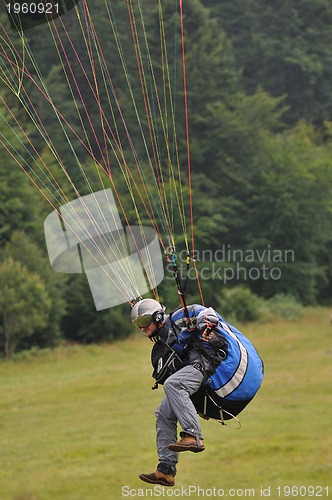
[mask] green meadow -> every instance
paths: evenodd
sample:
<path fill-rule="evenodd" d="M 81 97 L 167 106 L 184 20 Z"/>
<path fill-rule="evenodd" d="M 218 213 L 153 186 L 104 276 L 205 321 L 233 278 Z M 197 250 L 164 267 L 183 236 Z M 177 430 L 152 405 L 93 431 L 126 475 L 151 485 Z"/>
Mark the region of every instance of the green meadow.
<path fill-rule="evenodd" d="M 308 309 L 303 317 L 295 322 L 280 321 L 242 326 L 242 330 L 251 338 L 265 362 L 265 378 L 259 394 L 240 415 L 241 429 L 237 430 L 212 421 L 201 420 L 206 448 L 203 454 L 181 453 L 175 488 L 164 489 L 143 483 L 138 479 L 138 473 L 154 471 L 156 464 L 154 411 L 163 396 L 163 388 L 152 391 L 150 356 L 151 343 L 137 332 L 124 341 L 102 346 L 63 346 L 56 349 L 22 354 L 13 360 L 0 362 L 0 428 L 1 442 L 0 465 L 0 500 L 115 500 L 125 498 L 153 497 L 214 498 L 224 497 L 243 498 L 325 498 L 332 495 L 332 438 L 331 434 L 332 408 L 331 368 L 332 360 L 332 328 L 329 309 Z"/>

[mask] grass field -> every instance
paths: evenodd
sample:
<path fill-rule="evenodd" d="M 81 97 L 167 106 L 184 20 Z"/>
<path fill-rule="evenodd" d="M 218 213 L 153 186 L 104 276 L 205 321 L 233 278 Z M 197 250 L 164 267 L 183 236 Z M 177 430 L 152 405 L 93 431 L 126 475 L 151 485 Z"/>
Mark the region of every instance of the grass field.
<path fill-rule="evenodd" d="M 0 466 L 0 500 L 115 500 L 123 498 L 148 497 L 218 498 L 222 495 L 235 498 L 325 498 L 332 495 L 332 439 L 331 435 L 332 407 L 331 369 L 332 359 L 332 327 L 329 323 L 329 311 L 325 309 L 307 310 L 304 317 L 296 322 L 277 321 L 269 324 L 252 324 L 242 329 L 253 341 L 264 360 L 266 373 L 263 385 L 258 395 L 240 416 L 242 426 L 239 431 L 223 426 L 214 421 L 201 421 L 207 450 L 202 454 L 181 453 L 175 488 L 164 490 L 142 483 L 138 478 L 138 473 L 154 471 L 156 464 L 154 411 L 163 395 L 163 390 L 151 391 L 150 343 L 137 333 L 125 341 L 105 346 L 68 346 L 0 363 L 0 431 L 1 443 Z"/>

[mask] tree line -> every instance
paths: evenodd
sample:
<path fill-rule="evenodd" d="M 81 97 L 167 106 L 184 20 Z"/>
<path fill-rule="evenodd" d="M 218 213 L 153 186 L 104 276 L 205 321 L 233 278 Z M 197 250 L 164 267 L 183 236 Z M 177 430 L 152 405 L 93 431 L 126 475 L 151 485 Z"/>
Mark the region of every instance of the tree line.
<path fill-rule="evenodd" d="M 249 292 L 250 301 L 257 296 L 268 301 L 281 294 L 304 305 L 331 303 L 332 285 L 332 139 L 332 79 L 329 48 L 332 41 L 332 7 L 328 1 L 287 0 L 275 3 L 267 0 L 250 0 L 244 4 L 239 0 L 193 0 L 184 6 L 184 22 L 186 33 L 186 56 L 194 210 L 197 262 L 206 303 L 232 312 L 231 302 L 241 301 L 232 291 L 242 285 L 242 298 Z M 9 357 L 15 350 L 56 345 L 62 339 L 81 342 L 108 341 L 129 334 L 129 305 L 124 305 L 96 313 L 85 275 L 64 275 L 53 272 L 48 261 L 43 232 L 43 221 L 51 209 L 3 148 L 0 152 L 0 312 L 1 316 L 0 341 L 2 352 Z M 75 128 L 78 118 L 69 105 L 72 100 L 58 60 L 44 29 L 35 29 L 26 35 L 40 63 L 40 69 L 56 101 L 62 103 L 64 112 Z M 51 170 L 56 168 L 52 155 L 8 89 L 1 85 L 1 94 L 16 111 L 22 126 Z M 84 182 L 73 162 L 72 151 L 64 142 L 56 120 L 47 110 L 40 108 L 41 117 L 53 130 L 56 147 L 75 180 L 78 190 L 84 192 Z M 90 1 L 100 36 L 110 54 L 114 49 L 109 23 L 98 11 L 98 0 Z M 178 302 L 175 285 L 168 270 L 160 289 L 161 299 L 174 308 Z M 159 39 L 155 1 L 151 9 L 145 9 L 146 26 L 157 47 Z M 175 17 L 173 0 L 164 0 L 165 23 L 173 26 Z M 88 157 L 82 152 L 81 161 L 94 183 L 98 180 Z M 188 301 L 200 300 L 194 281 L 188 277 Z M 27 157 L 22 143 L 14 134 L 10 140 L 22 156 Z M 128 71 L 137 64 L 128 48 L 127 59 Z M 114 71 L 118 87 L 123 85 L 124 72 Z M 184 113 L 179 106 L 177 123 L 184 124 Z M 3 104 L 0 109 L 2 116 L 12 121 Z M 1 120 L 0 133 L 8 135 L 8 128 Z M 119 6 L 119 31 L 125 15 Z M 176 99 L 184 98 L 179 81 Z M 96 132 L 100 133 L 100 121 L 96 110 Z M 83 47 L 80 60 L 88 65 Z M 72 35 L 74 40 L 77 26 L 73 20 Z M 121 106 L 131 112 L 124 97 Z M 186 140 L 180 126 L 179 141 Z M 132 80 L 133 89 L 139 82 Z M 31 87 L 31 96 L 37 91 Z"/>

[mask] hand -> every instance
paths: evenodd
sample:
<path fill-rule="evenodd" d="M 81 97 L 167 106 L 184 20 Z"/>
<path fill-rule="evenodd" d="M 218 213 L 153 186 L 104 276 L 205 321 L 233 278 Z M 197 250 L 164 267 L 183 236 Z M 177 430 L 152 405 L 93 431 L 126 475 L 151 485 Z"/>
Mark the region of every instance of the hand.
<path fill-rule="evenodd" d="M 202 334 L 202 338 L 203 340 L 208 342 L 212 339 L 213 329 L 212 330 L 211 326 L 207 326 L 203 332 Z"/>

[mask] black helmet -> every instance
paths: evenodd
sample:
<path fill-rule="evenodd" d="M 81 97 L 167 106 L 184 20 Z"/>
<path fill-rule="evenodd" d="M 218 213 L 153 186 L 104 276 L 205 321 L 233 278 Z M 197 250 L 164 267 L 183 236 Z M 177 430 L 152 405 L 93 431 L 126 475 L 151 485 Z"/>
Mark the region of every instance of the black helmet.
<path fill-rule="evenodd" d="M 147 298 L 149 299 L 143 299 L 134 305 L 131 311 L 131 319 L 134 325 L 139 328 L 144 328 L 148 327 L 153 320 L 156 323 L 163 321 L 165 308 L 157 301 L 153 299 Z"/>

